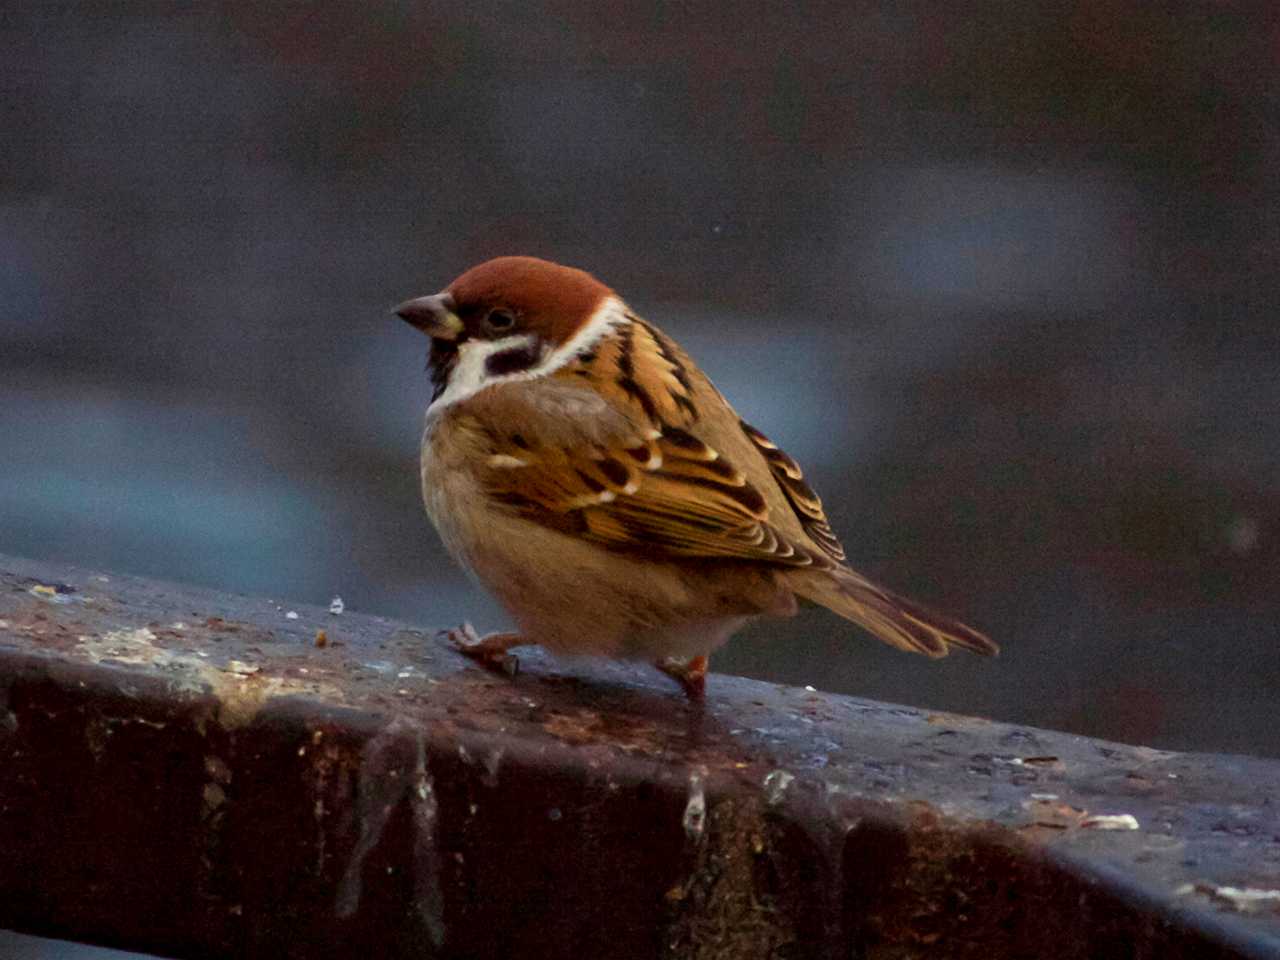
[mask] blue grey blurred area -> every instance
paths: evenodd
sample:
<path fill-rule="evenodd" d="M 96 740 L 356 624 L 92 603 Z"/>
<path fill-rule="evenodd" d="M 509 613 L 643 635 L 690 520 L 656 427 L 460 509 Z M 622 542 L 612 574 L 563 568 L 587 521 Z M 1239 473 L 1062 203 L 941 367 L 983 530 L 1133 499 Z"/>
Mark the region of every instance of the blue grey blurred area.
<path fill-rule="evenodd" d="M 0 930 L 0 955 L 7 960 L 148 960 L 150 955 L 130 953 L 82 944 L 23 935 Z"/>
<path fill-rule="evenodd" d="M 717 670 L 1164 747 L 1280 755 L 1280 340 L 1276 319 L 1280 241 L 1280 138 L 1274 32 L 1264 18 L 1207 6 L 1098 3 L 623 5 L 153 3 L 8 4 L 0 18 L 0 551 L 274 597 L 392 615 L 427 626 L 502 627 L 505 617 L 445 556 L 419 506 L 415 450 L 428 390 L 421 337 L 388 315 L 392 303 L 440 288 L 467 266 L 496 254 L 531 253 L 590 269 L 686 345 L 744 415 L 801 460 L 860 570 L 986 630 L 1004 645 L 1000 659 L 924 661 L 880 646 L 820 610 L 749 630 L 715 658 Z"/>

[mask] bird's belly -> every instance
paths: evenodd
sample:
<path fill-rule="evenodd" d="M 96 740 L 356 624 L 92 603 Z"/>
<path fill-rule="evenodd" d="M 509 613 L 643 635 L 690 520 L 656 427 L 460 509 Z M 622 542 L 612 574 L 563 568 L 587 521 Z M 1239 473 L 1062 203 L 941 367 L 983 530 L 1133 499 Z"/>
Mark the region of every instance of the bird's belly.
<path fill-rule="evenodd" d="M 435 520 L 448 549 L 510 613 L 526 640 L 562 653 L 645 659 L 669 656 L 685 657 L 708 653 L 723 644 L 735 630 L 761 612 L 756 604 L 725 596 L 699 575 L 674 564 L 632 559 L 519 518 L 494 512 L 481 519 L 464 503 L 453 504 L 448 492 L 436 497 Z"/>
<path fill-rule="evenodd" d="M 496 520 L 490 529 L 471 539 L 467 550 L 476 576 L 509 611 L 527 640 L 561 653 L 649 659 L 660 656 L 688 656 L 710 652 L 747 618 L 734 615 L 732 624 L 723 625 L 722 604 L 699 592 L 698 587 L 671 565 L 635 561 L 525 521 Z"/>
<path fill-rule="evenodd" d="M 709 654 L 724 644 L 734 633 L 758 617 L 742 615 L 691 619 L 666 625 L 661 629 L 637 630 L 628 635 L 624 645 L 618 656 L 631 659 L 655 660 L 670 657 L 685 659 Z"/>
<path fill-rule="evenodd" d="M 647 659 L 669 656 L 686 657 L 712 652 L 748 621 L 766 612 L 783 616 L 795 610 L 791 594 L 758 574 L 726 574 L 725 568 L 628 556 L 527 519 L 488 501 L 468 469 L 433 442 L 429 431 L 424 438 L 421 461 L 423 502 L 449 553 L 507 608 L 525 639 L 561 653 Z"/>

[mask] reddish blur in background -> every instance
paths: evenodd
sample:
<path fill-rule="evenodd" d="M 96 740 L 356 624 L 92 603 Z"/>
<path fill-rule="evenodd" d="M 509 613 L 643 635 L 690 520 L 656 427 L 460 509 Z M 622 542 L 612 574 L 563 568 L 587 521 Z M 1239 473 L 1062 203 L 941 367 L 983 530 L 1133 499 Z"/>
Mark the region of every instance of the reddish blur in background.
<path fill-rule="evenodd" d="M 0 550 L 325 605 L 335 593 L 351 608 L 440 627 L 466 618 L 492 630 L 504 617 L 446 558 L 419 505 L 414 459 L 427 388 L 422 339 L 387 311 L 494 254 L 531 253 L 590 269 L 684 343 L 745 415 L 802 461 L 859 569 L 991 632 L 1006 652 L 995 662 L 960 655 L 935 663 L 888 650 L 821 611 L 751 629 L 715 658 L 719 670 L 1165 747 L 1280 755 L 1280 374 L 1276 310 L 1280 243 L 1279 29 L 1270 14 L 1252 18 L 1215 4 L 1030 3 L 616 4 L 133 2 L 6 3 L 0 16 L 0 437 Z"/>

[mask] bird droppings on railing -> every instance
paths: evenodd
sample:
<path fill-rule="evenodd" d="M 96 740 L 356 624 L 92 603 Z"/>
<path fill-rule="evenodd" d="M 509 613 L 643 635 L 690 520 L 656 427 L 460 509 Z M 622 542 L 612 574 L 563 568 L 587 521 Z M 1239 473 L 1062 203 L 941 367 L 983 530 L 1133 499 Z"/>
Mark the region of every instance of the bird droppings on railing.
<path fill-rule="evenodd" d="M 1132 953 L 1163 957 L 1269 957 L 1280 952 L 1280 765 L 1259 759 L 1181 754 L 715 676 L 704 707 L 689 705 L 665 685 L 623 665 L 560 667 L 535 652 L 514 681 L 476 669 L 423 631 L 362 614 L 299 607 L 291 621 L 278 604 L 0 558 L 0 849 L 0 925 L 177 956 L 308 957 L 350 956 L 707 957 L 1094 956 L 1122 943 Z"/>
<path fill-rule="evenodd" d="M 411 865 L 414 908 L 433 944 L 439 947 L 445 936 L 440 885 L 440 855 L 437 845 L 437 803 L 434 784 L 427 767 L 424 733 L 401 717 L 395 717 L 384 730 L 369 739 L 362 750 L 357 777 L 355 818 L 359 835 L 338 884 L 335 912 L 339 919 L 350 919 L 359 910 L 366 860 L 383 839 L 389 820 L 406 798 L 411 809 Z M 405 756 L 405 744 L 411 746 L 412 756 Z"/>
<path fill-rule="evenodd" d="M 773 770 L 765 777 L 763 785 L 766 799 L 770 805 L 775 805 L 781 801 L 788 788 L 795 779 L 794 775 L 784 770 Z"/>
<path fill-rule="evenodd" d="M 706 770 L 701 768 L 690 772 L 688 779 L 688 795 L 682 818 L 683 829 L 690 840 L 696 843 L 701 840 L 705 829 L 706 807 L 704 784 Z"/>
<path fill-rule="evenodd" d="M 1138 821 L 1132 814 L 1094 814 L 1083 818 L 1080 823 L 1080 827 L 1104 830 L 1137 830 L 1141 828 Z"/>
<path fill-rule="evenodd" d="M 1193 886 L 1194 890 L 1230 904 L 1234 909 L 1244 912 L 1250 912 L 1267 909 L 1280 910 L 1280 889 L 1268 890 L 1227 886 L 1215 887 L 1202 884 Z"/>
<path fill-rule="evenodd" d="M 225 727 L 232 728 L 248 723 L 267 702 L 279 696 L 310 695 L 331 699 L 341 699 L 341 690 L 337 684 L 303 675 L 264 675 L 262 665 L 231 657 L 222 659 L 205 650 L 175 649 L 157 644 L 162 634 L 199 643 L 199 632 L 175 622 L 167 628 L 147 626 L 129 630 L 108 630 L 102 636 L 84 635 L 78 637 L 75 649 L 96 664 L 117 664 L 150 667 L 169 682 L 175 696 L 214 696 L 218 702 L 217 721 Z M 241 626 L 212 617 L 202 630 L 238 632 Z"/>

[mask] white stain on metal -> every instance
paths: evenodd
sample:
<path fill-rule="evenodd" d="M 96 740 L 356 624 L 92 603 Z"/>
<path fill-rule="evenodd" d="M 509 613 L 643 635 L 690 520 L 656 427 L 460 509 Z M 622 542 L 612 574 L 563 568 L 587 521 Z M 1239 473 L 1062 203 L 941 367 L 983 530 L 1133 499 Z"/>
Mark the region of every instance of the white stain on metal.
<path fill-rule="evenodd" d="M 1216 886 L 1206 883 L 1184 883 L 1173 891 L 1175 896 L 1189 896 L 1195 892 L 1224 902 L 1240 912 L 1251 912 L 1262 909 L 1274 909 L 1280 906 L 1280 889 L 1267 889 L 1247 887 L 1223 886 Z"/>
<path fill-rule="evenodd" d="M 425 741 L 420 729 L 415 727 L 416 733 L 415 744 L 416 750 L 412 792 L 410 798 L 414 826 L 413 855 L 414 907 L 434 946 L 438 948 L 443 945 L 445 937 L 443 893 L 441 886 L 437 840 L 439 807 L 433 781 L 426 767 Z"/>
<path fill-rule="evenodd" d="M 706 805 L 704 783 L 706 772 L 705 768 L 700 768 L 689 773 L 688 788 L 688 797 L 682 820 L 684 831 L 689 838 L 695 842 L 700 841 L 705 830 L 706 814 Z"/>
<path fill-rule="evenodd" d="M 339 885 L 334 910 L 339 918 L 350 918 L 358 911 L 362 895 L 365 863 L 369 855 L 378 845 L 394 810 L 404 802 L 409 803 L 413 828 L 411 859 L 415 910 L 433 944 L 438 948 L 444 943 L 445 932 L 437 846 L 438 802 L 433 781 L 426 764 L 425 738 L 420 727 L 403 718 L 396 718 L 382 731 L 367 742 L 362 752 L 357 784 L 356 810 L 360 833 Z M 406 740 L 411 744 L 413 753 L 411 770 L 401 767 Z"/>
<path fill-rule="evenodd" d="M 775 805 L 780 802 L 788 788 L 795 779 L 794 775 L 784 770 L 773 770 L 764 779 L 763 785 L 767 802 L 771 805 Z"/>
<path fill-rule="evenodd" d="M 226 729 L 239 727 L 251 721 L 264 704 L 275 697 L 295 694 L 341 699 L 341 691 L 332 684 L 286 676 L 270 676 L 263 674 L 261 666 L 233 659 L 221 664 L 203 650 L 189 651 L 157 645 L 157 636 L 148 627 L 111 631 L 102 636 L 80 635 L 75 650 L 94 663 L 114 663 L 149 668 L 165 679 L 175 694 L 196 696 L 213 695 L 219 702 L 218 721 Z"/>
<path fill-rule="evenodd" d="M 1122 814 L 1104 815 L 1100 814 L 1086 817 L 1081 822 L 1081 827 L 1086 828 L 1106 830 L 1138 830 L 1140 826 L 1136 818 L 1130 814 Z"/>
<path fill-rule="evenodd" d="M 481 778 L 482 785 L 491 788 L 496 787 L 498 783 L 498 775 L 504 752 L 500 749 L 496 749 L 485 756 L 483 763 L 484 772 Z"/>
<path fill-rule="evenodd" d="M 1260 909 L 1272 905 L 1280 905 L 1280 890 L 1275 889 L 1243 888 L 1231 886 L 1222 886 L 1213 888 L 1213 894 L 1219 898 L 1227 901 L 1244 913 Z"/>

